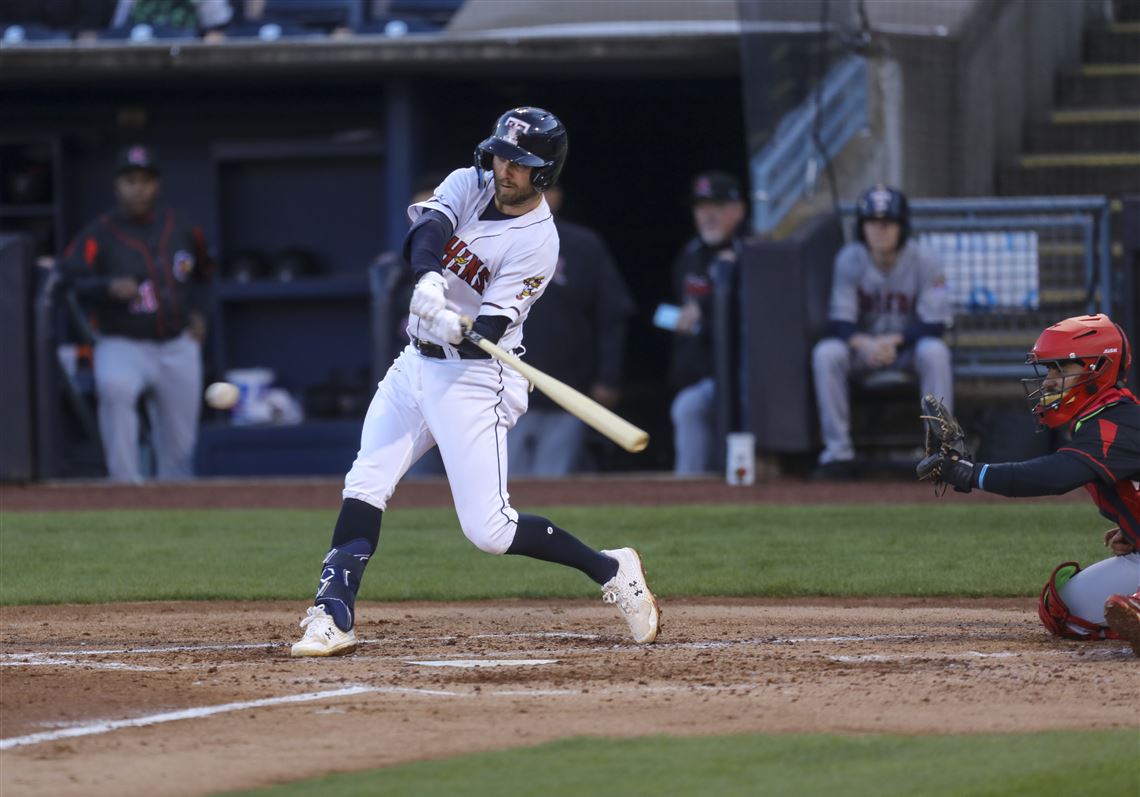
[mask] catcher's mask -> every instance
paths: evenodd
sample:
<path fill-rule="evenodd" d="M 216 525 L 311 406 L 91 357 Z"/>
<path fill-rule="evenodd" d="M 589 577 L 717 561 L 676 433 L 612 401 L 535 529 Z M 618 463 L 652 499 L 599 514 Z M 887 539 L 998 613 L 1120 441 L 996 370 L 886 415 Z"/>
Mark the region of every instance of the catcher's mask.
<path fill-rule="evenodd" d="M 1042 427 L 1058 428 L 1070 422 L 1106 388 L 1123 385 L 1131 362 L 1130 347 L 1122 329 L 1103 314 L 1068 318 L 1047 328 L 1039 337 L 1025 360 L 1034 367 L 1035 377 L 1021 380 L 1032 411 Z M 1064 375 L 1064 365 L 1078 363 L 1081 369 Z"/>
<path fill-rule="evenodd" d="M 536 191 L 543 192 L 556 182 L 566 159 L 568 144 L 566 129 L 557 117 L 544 109 L 533 107 L 520 107 L 508 111 L 499 117 L 491 134 L 477 146 L 474 155 L 475 166 L 479 172 L 481 186 L 484 173 L 491 170 L 494 155 L 524 166 L 532 167 L 531 182 Z"/>
<path fill-rule="evenodd" d="M 909 203 L 905 194 L 899 190 L 881 184 L 877 184 L 865 192 L 857 201 L 854 231 L 854 238 L 861 243 L 866 243 L 863 228 L 864 221 L 875 219 L 895 220 L 900 226 L 898 246 L 900 250 L 905 245 L 911 230 Z"/>

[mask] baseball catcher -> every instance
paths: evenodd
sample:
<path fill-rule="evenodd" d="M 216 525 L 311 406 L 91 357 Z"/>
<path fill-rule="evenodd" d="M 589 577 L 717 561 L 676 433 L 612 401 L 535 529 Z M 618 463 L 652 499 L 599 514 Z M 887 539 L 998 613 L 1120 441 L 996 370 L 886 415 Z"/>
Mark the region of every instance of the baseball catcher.
<path fill-rule="evenodd" d="M 1103 314 L 1069 318 L 1044 330 L 1026 358 L 1037 376 L 1022 381 L 1032 411 L 1041 428 L 1070 430 L 1072 438 L 1053 454 L 1022 462 L 989 464 L 974 461 L 959 423 L 940 401 L 929 395 L 922 399 L 922 420 L 926 427 L 926 455 L 915 470 L 920 479 L 933 481 L 940 491 L 949 486 L 965 494 L 976 488 L 1010 497 L 1056 495 L 1084 486 L 1102 515 L 1116 525 L 1104 533 L 1104 543 L 1114 555 L 1083 569 L 1076 561 L 1058 564 L 1042 589 L 1038 610 L 1042 622 L 1053 635 L 1074 640 L 1122 639 L 1129 642 L 1134 653 L 1140 658 L 1140 467 L 1140 403 L 1124 385 L 1131 360 L 1129 341 L 1120 327 Z"/>

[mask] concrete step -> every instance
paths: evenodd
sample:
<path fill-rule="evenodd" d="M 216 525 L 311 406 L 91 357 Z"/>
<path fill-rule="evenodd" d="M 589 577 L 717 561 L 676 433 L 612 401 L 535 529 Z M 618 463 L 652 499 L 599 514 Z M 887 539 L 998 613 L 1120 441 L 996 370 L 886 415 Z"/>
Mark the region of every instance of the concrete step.
<path fill-rule="evenodd" d="M 1055 95 L 1058 107 L 1067 108 L 1140 107 L 1140 63 L 1134 64 L 1087 64 L 1076 71 L 1058 75 L 1055 84 Z"/>
<path fill-rule="evenodd" d="M 1084 41 L 1084 61 L 1091 63 L 1140 63 L 1140 25 L 1134 30 L 1129 25 L 1115 25 L 1104 29 L 1086 31 Z"/>
<path fill-rule="evenodd" d="M 1027 128 L 1025 148 L 1028 153 L 1067 152 L 1087 153 L 1108 151 L 1113 152 L 1140 151 L 1140 109 L 1123 108 L 1080 111 L 1055 112 L 1046 119 L 1031 123 Z"/>
<path fill-rule="evenodd" d="M 1140 192 L 1140 152 L 1130 153 L 1050 153 L 1021 156 L 1017 163 L 1000 168 L 998 174 L 998 194 L 1009 196 L 1072 195 L 1116 195 Z"/>

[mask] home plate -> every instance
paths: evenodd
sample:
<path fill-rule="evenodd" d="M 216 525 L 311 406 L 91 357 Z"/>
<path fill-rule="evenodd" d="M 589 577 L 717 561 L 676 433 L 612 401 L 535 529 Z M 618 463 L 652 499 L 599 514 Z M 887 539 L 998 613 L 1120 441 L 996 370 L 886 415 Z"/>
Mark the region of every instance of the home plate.
<path fill-rule="evenodd" d="M 532 666 L 558 663 L 556 659 L 538 659 L 528 660 L 506 659 L 454 659 L 450 660 L 406 661 L 409 664 L 432 667 L 446 667 L 471 668 L 513 666 Z"/>

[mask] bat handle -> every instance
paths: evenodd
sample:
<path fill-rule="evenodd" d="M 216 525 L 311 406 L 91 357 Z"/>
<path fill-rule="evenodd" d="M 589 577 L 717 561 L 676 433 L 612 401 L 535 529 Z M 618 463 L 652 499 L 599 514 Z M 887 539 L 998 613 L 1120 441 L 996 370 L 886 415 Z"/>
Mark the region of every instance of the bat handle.
<path fill-rule="evenodd" d="M 463 335 L 466 339 L 474 343 L 478 343 L 482 339 L 481 335 L 473 330 L 473 321 L 469 316 L 460 314 L 459 319 Z"/>

